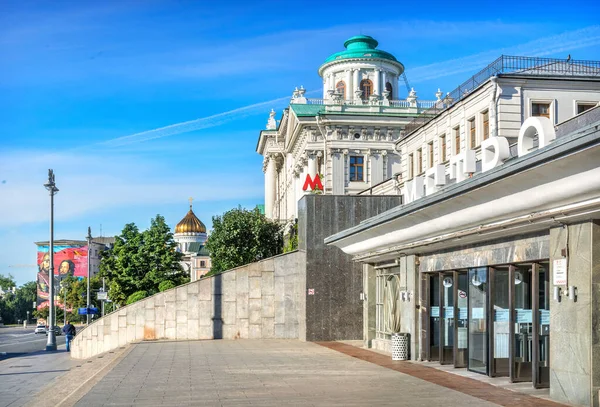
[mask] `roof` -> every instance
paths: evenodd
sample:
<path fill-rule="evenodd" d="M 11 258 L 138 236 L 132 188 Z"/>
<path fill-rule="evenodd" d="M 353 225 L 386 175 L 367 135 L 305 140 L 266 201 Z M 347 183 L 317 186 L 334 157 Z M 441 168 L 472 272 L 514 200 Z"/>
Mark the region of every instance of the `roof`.
<path fill-rule="evenodd" d="M 319 115 L 341 115 L 362 116 L 411 117 L 415 117 L 414 113 L 407 112 L 407 110 L 396 112 L 390 110 L 383 112 L 376 112 L 370 111 L 373 106 L 368 105 L 362 106 L 352 106 L 352 108 L 360 109 L 365 111 L 359 111 L 355 110 L 349 111 L 327 111 L 327 105 L 319 104 L 291 104 L 290 106 L 297 117 L 313 117 Z"/>
<path fill-rule="evenodd" d="M 194 242 L 190 243 L 187 251 L 191 253 L 194 253 L 201 256 L 209 256 L 210 254 L 205 245 L 199 242 Z"/>
<path fill-rule="evenodd" d="M 345 40 L 344 46 L 346 50 L 336 53 L 330 56 L 325 60 L 324 64 L 335 61 L 346 59 L 352 59 L 356 58 L 365 59 L 386 59 L 391 61 L 398 62 L 396 58 L 391 53 L 376 49 L 378 43 L 373 37 L 362 35 L 352 37 L 346 41 Z"/>

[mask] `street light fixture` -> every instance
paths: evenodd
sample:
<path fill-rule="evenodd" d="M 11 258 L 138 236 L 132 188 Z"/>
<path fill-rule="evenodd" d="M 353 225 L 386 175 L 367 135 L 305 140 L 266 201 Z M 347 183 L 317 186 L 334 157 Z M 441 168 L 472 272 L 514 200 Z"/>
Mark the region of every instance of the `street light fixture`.
<path fill-rule="evenodd" d="M 50 228 L 49 251 L 49 306 L 50 304 L 49 313 L 49 327 L 46 347 L 46 351 L 53 351 L 57 350 L 56 339 L 54 329 L 55 323 L 54 306 L 55 308 L 54 299 L 54 209 L 54 195 L 59 191 L 55 184 L 55 177 L 52 169 L 48 169 L 48 182 L 44 186 L 49 191 L 50 197 Z"/>
<path fill-rule="evenodd" d="M 88 246 L 87 261 L 87 300 L 86 321 L 88 326 L 90 322 L 89 308 L 90 310 L 90 285 L 91 263 L 90 259 L 91 255 L 91 242 L 92 238 L 91 233 L 91 227 L 88 227 L 87 242 Z"/>

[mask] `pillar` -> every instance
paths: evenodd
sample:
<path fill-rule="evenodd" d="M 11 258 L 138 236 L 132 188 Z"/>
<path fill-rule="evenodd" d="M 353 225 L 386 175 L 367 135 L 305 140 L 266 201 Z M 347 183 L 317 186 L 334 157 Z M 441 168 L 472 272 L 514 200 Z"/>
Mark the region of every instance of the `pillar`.
<path fill-rule="evenodd" d="M 379 97 L 381 94 L 380 73 L 380 70 L 377 69 L 373 72 L 375 72 L 374 89 L 374 93 L 376 93 Z"/>
<path fill-rule="evenodd" d="M 268 158 L 265 174 L 265 214 L 268 219 L 273 219 L 273 211 L 275 202 L 276 182 L 276 164 L 275 160 L 273 156 L 268 156 L 267 160 Z"/>
<path fill-rule="evenodd" d="M 356 100 L 354 92 L 358 89 L 360 85 L 359 76 L 359 69 L 354 69 L 353 72 L 353 87 L 351 95 L 351 99 L 354 100 Z"/>

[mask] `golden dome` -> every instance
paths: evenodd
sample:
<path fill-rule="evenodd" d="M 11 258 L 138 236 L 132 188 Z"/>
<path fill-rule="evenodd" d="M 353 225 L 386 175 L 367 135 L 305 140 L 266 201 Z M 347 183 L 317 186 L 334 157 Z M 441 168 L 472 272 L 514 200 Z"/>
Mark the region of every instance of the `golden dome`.
<path fill-rule="evenodd" d="M 190 203 L 190 209 L 184 218 L 176 225 L 175 230 L 175 234 L 184 233 L 206 233 L 206 228 L 204 224 L 197 218 L 192 209 L 192 205 Z"/>

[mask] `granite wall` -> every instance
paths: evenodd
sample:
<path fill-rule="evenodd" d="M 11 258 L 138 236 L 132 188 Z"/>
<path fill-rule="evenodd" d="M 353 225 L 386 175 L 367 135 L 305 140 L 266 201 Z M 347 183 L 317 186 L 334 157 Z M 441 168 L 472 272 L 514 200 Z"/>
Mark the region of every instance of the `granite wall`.
<path fill-rule="evenodd" d="M 592 241 L 595 240 L 597 250 L 598 244 L 598 227 L 590 222 L 586 222 L 550 229 L 550 256 L 551 282 L 554 271 L 553 260 L 564 258 L 561 250 L 568 249 L 567 273 L 568 285 L 577 287 L 578 292 L 576 302 L 563 294 L 560 302 L 552 300 L 550 304 L 550 395 L 552 399 L 582 406 L 598 405 L 597 394 L 592 394 L 594 389 L 598 388 L 598 380 L 592 388 L 593 372 L 596 377 L 598 372 L 591 369 L 598 365 L 600 355 L 596 354 L 596 360 L 592 361 L 592 341 L 597 341 L 593 349 L 598 350 L 598 331 L 592 332 L 592 316 L 595 315 L 597 319 L 600 308 L 596 305 L 592 306 L 591 296 L 592 280 L 600 281 L 600 276 L 592 276 Z M 596 239 L 591 239 L 594 232 Z M 598 264 L 593 267 L 598 271 Z M 560 288 L 566 290 L 565 285 Z"/>
<path fill-rule="evenodd" d="M 216 276 L 192 282 L 158 294 L 122 308 L 96 321 L 78 334 L 72 344 L 71 357 L 78 359 L 85 359 L 135 341 L 164 339 L 179 340 L 256 338 L 300 339 L 304 337 L 306 332 L 305 317 L 305 252 L 297 251 L 237 268 Z"/>
<path fill-rule="evenodd" d="M 363 340 L 363 306 L 360 297 L 363 287 L 362 264 L 352 262 L 351 257 L 335 246 L 324 245 L 324 238 L 356 225 L 363 220 L 393 208 L 401 204 L 401 196 L 346 196 L 324 195 L 306 195 L 298 202 L 299 250 L 306 250 L 306 341 Z"/>

